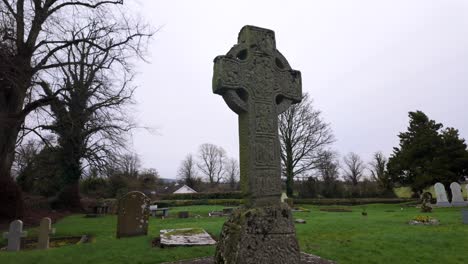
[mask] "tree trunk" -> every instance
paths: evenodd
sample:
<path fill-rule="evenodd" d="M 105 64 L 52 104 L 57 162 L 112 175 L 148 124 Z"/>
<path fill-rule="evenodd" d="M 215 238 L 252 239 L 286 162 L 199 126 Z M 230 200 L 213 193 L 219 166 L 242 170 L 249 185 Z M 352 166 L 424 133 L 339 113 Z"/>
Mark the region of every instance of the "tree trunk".
<path fill-rule="evenodd" d="M 11 176 L 11 170 L 14 158 L 16 142 L 20 129 L 21 122 L 11 117 L 11 111 L 7 108 L 12 108 L 10 102 L 5 102 L 3 98 L 0 101 L 0 218 L 9 220 L 22 218 L 24 211 L 23 206 L 24 208 L 21 190 L 18 185 Z M 4 98 L 2 91 L 2 87 L 0 87 L 0 96 Z"/>
<path fill-rule="evenodd" d="M 32 77 L 29 65 L 25 63 L 28 61 L 20 58 L 22 57 L 9 54 L 5 50 L 0 52 L 0 218 L 13 219 L 21 218 L 24 213 L 24 203 L 21 190 L 18 185 L 11 177 L 11 170 L 14 159 L 16 143 L 24 118 L 20 115 L 23 107 L 27 88 L 28 88 Z"/>

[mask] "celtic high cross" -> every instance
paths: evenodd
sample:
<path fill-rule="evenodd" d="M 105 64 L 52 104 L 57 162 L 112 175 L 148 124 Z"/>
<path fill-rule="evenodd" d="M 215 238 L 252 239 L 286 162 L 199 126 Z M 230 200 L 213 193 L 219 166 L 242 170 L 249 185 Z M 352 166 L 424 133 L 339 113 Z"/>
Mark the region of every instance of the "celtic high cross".
<path fill-rule="evenodd" d="M 224 56 L 219 56 L 214 59 L 213 92 L 222 96 L 227 104 L 239 117 L 240 157 L 240 168 L 242 189 L 247 198 L 247 206 L 252 207 L 279 204 L 281 193 L 280 143 L 278 137 L 278 115 L 285 111 L 291 104 L 300 102 L 302 97 L 301 76 L 300 71 L 292 70 L 284 56 L 276 49 L 275 36 L 273 31 L 252 26 L 244 26 L 238 35 L 238 43 Z"/>

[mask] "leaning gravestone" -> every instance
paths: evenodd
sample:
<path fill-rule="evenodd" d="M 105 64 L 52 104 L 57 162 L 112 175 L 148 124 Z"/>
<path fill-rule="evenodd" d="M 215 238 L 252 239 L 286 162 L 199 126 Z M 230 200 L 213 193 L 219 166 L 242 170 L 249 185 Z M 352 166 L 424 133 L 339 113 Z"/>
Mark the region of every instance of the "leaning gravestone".
<path fill-rule="evenodd" d="M 5 232 L 3 235 L 4 238 L 8 239 L 7 251 L 18 251 L 20 250 L 21 242 L 21 237 L 25 237 L 27 236 L 27 232 L 23 230 L 23 222 L 20 220 L 16 220 L 12 222 L 11 221 L 9 228 L 9 232 Z"/>
<path fill-rule="evenodd" d="M 280 145 L 278 137 L 278 115 L 285 111 L 292 104 L 300 102 L 302 98 L 301 75 L 299 71 L 292 70 L 284 56 L 276 48 L 274 31 L 252 26 L 245 26 L 240 31 L 237 44 L 224 56 L 217 56 L 214 61 L 213 92 L 222 96 L 227 104 L 239 117 L 240 158 L 241 184 L 245 199 L 245 207 L 235 211 L 224 225 L 216 251 L 215 262 L 220 263 L 252 264 L 257 263 L 286 263 L 295 264 L 300 263 L 300 252 L 296 237 L 293 217 L 289 206 L 281 202 L 281 184 Z"/>
<path fill-rule="evenodd" d="M 436 183 L 434 186 L 435 191 L 436 193 L 436 197 L 437 201 L 436 206 L 441 207 L 448 207 L 452 205 L 448 202 L 448 200 L 445 188 L 443 184 L 441 183 Z"/>
<path fill-rule="evenodd" d="M 55 233 L 55 229 L 51 227 L 51 219 L 46 217 L 41 220 L 39 229 L 38 242 L 38 249 L 48 249 L 49 247 L 49 235 Z"/>
<path fill-rule="evenodd" d="M 121 198 L 118 203 L 118 211 L 117 234 L 117 238 L 143 235 L 147 235 L 148 228 L 149 212 L 150 199 L 144 194 L 140 192 L 134 191 L 135 192 L 130 192 Z"/>
<path fill-rule="evenodd" d="M 452 200 L 451 202 L 452 206 L 464 206 L 468 205 L 468 203 L 465 201 L 464 200 L 461 187 L 459 183 L 455 182 L 453 182 L 450 186 L 451 191 L 452 195 Z"/>

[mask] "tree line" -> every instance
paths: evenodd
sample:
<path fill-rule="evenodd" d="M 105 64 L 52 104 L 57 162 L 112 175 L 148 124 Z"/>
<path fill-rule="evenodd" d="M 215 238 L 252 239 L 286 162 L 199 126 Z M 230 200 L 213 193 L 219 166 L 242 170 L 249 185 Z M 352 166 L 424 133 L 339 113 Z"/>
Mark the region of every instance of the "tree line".
<path fill-rule="evenodd" d="M 51 147 L 47 150 L 55 153 L 57 168 L 56 174 L 59 191 L 58 198 L 68 208 L 80 207 L 79 192 L 79 179 L 86 168 L 93 166 L 98 168 L 111 161 L 115 153 L 119 153 L 125 145 L 125 133 L 135 126 L 126 112 L 126 106 L 131 105 L 134 88 L 132 81 L 134 77 L 133 61 L 143 59 L 147 40 L 155 33 L 145 24 L 127 15 L 121 0 L 110 1 L 88 0 L 77 1 L 65 0 L 1 0 L 0 5 L 0 190 L 0 218 L 21 218 L 24 212 L 22 193 L 18 185 L 11 176 L 11 171 L 19 145 L 34 135 L 38 137 Z"/>

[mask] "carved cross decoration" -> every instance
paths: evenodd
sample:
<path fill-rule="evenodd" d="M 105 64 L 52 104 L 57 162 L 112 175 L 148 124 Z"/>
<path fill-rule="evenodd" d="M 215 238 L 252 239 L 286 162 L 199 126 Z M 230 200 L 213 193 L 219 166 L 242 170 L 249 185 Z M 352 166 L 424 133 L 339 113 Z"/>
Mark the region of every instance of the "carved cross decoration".
<path fill-rule="evenodd" d="M 280 203 L 281 189 L 281 178 L 280 145 L 278 135 L 278 115 L 286 110 L 290 105 L 301 101 L 302 95 L 301 75 L 299 71 L 292 70 L 284 56 L 276 48 L 275 35 L 272 30 L 251 26 L 246 26 L 241 29 L 238 38 L 238 43 L 224 56 L 219 56 L 214 59 L 213 92 L 222 96 L 227 104 L 239 117 L 240 161 L 241 184 L 249 206 L 259 206 L 272 205 Z"/>

